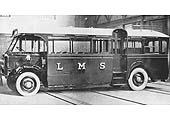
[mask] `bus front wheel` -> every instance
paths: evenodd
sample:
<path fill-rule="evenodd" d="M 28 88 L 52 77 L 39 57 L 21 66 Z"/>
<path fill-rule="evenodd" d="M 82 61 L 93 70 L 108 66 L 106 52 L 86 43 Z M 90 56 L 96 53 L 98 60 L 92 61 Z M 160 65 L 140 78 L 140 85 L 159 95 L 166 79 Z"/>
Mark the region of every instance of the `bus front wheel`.
<path fill-rule="evenodd" d="M 17 78 L 16 83 L 16 89 L 19 94 L 23 96 L 30 96 L 34 95 L 39 91 L 40 87 L 40 80 L 38 76 L 32 72 L 25 72 L 23 73 Z"/>
<path fill-rule="evenodd" d="M 128 81 L 128 85 L 130 88 L 131 89 L 136 91 L 143 90 L 146 86 L 148 82 L 149 77 L 148 76 L 147 72 L 142 68 L 135 68 L 130 74 Z"/>

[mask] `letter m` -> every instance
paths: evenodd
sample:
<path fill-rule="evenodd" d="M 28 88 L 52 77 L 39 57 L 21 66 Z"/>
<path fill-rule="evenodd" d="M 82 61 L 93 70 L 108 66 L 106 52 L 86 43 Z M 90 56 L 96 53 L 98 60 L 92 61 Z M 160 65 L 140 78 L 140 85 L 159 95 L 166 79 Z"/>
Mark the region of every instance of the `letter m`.
<path fill-rule="evenodd" d="M 82 63 L 78 63 L 78 70 L 83 70 L 81 69 L 85 70 L 86 69 L 85 64 L 87 63 L 80 64 Z"/>

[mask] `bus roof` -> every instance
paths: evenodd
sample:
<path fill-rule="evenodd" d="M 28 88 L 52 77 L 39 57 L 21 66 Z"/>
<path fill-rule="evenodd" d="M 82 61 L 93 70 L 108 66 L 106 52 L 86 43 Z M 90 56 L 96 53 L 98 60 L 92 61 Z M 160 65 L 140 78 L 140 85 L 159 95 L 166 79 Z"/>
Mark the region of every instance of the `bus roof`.
<path fill-rule="evenodd" d="M 19 29 L 19 33 L 26 33 L 41 34 L 46 34 L 61 35 L 90 35 L 88 36 L 92 35 L 107 36 L 112 36 L 112 33 L 114 29 L 100 28 L 83 28 L 67 27 L 58 27 L 54 28 L 50 28 L 49 30 L 47 29 L 42 29 L 38 31 L 30 30 L 32 31 L 22 30 L 20 31 Z"/>
<path fill-rule="evenodd" d="M 43 29 L 43 28 L 38 31 L 33 29 L 34 30 L 29 31 L 25 30 L 19 30 L 19 33 L 25 33 L 42 34 L 49 34 L 58 35 L 56 34 L 63 35 L 87 35 L 91 36 L 89 35 L 104 36 L 111 36 L 114 29 L 108 28 L 83 28 L 67 27 L 60 28 L 56 27 L 54 27 L 49 29 Z M 152 30 L 140 29 L 126 29 L 126 30 L 128 34 L 128 36 L 140 37 L 144 36 L 142 37 L 169 37 L 169 36 L 163 33 Z"/>
<path fill-rule="evenodd" d="M 163 33 L 152 30 L 142 29 L 126 29 L 126 30 L 128 34 L 128 36 L 132 36 L 141 37 L 141 36 L 146 37 L 169 37 L 169 36 Z"/>

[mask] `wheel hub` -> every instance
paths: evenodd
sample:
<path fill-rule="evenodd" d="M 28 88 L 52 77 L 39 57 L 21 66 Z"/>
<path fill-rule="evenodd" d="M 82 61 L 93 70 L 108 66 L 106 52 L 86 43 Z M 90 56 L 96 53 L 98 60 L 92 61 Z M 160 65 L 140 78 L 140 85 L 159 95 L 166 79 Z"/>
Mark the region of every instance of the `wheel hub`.
<path fill-rule="evenodd" d="M 32 86 L 32 82 L 28 81 L 24 83 L 24 87 L 27 87 L 25 88 L 30 89 Z"/>
<path fill-rule="evenodd" d="M 27 90 L 25 91 L 32 90 L 34 87 L 34 81 L 30 78 L 25 78 L 22 83 L 23 83 L 23 89 Z"/>
<path fill-rule="evenodd" d="M 136 81 L 138 82 L 142 82 L 142 80 L 141 76 L 137 74 L 136 77 Z"/>
<path fill-rule="evenodd" d="M 142 85 L 144 81 L 144 77 L 138 73 L 133 76 L 133 80 L 134 84 L 138 86 Z"/>

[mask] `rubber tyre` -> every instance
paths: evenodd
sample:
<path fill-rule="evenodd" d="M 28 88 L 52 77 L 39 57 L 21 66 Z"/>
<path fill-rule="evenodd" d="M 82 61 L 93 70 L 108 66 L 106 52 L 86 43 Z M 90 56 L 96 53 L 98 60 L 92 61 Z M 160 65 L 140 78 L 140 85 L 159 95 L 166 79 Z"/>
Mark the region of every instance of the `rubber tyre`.
<path fill-rule="evenodd" d="M 31 72 L 26 72 L 22 73 L 17 79 L 16 82 L 16 89 L 19 94 L 23 96 L 32 96 L 36 94 L 39 90 L 40 88 L 40 81 L 39 77 L 35 74 Z M 34 84 L 34 87 L 32 91 L 30 92 L 26 90 L 23 89 L 24 85 L 23 87 L 22 83 L 25 78 L 32 80 Z"/>
<path fill-rule="evenodd" d="M 149 78 L 147 72 L 142 68 L 135 68 L 130 74 L 130 76 L 128 80 L 128 85 L 130 88 L 131 89 L 135 91 L 143 90 L 147 85 Z M 137 86 L 139 85 L 135 85 L 133 77 L 135 77 L 133 76 L 137 74 L 137 73 L 141 74 L 141 75 L 143 78 L 143 83 L 142 81 L 141 85 Z"/>

